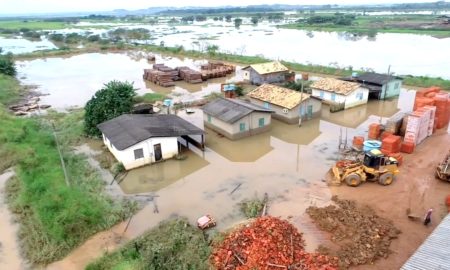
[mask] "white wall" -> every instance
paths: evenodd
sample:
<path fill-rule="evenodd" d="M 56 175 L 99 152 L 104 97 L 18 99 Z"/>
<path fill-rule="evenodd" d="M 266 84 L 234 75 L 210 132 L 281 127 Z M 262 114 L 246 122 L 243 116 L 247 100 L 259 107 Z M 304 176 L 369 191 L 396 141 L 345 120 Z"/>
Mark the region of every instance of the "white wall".
<path fill-rule="evenodd" d="M 339 103 L 345 103 L 345 109 L 357 106 L 362 104 L 366 104 L 368 100 L 369 90 L 366 88 L 360 87 L 354 91 L 349 95 L 345 96 L 346 95 L 335 94 L 335 98 L 336 99 L 332 100 L 333 92 L 325 91 L 317 89 L 312 89 L 312 95 L 319 98 L 323 99 L 326 103 L 334 102 Z M 360 101 L 358 94 L 359 94 L 362 93 L 362 98 Z M 321 97 L 321 93 L 323 93 L 322 95 Z"/>
<path fill-rule="evenodd" d="M 105 144 L 118 161 L 122 163 L 127 170 L 138 167 L 155 162 L 154 155 L 154 145 L 161 144 L 161 148 L 162 154 L 163 159 L 169 159 L 177 155 L 178 151 L 178 145 L 176 137 L 169 137 L 151 138 L 145 141 L 141 142 L 126 149 L 121 151 L 115 148 L 114 145 L 111 145 L 108 139 L 103 136 Z M 137 160 L 135 159 L 134 150 L 143 148 L 144 157 Z"/>
<path fill-rule="evenodd" d="M 249 128 L 254 129 L 259 128 L 259 119 L 264 117 L 264 122 L 265 126 L 270 125 L 271 121 L 271 113 L 254 112 L 240 119 L 232 124 L 223 121 L 217 118 L 211 116 L 211 122 L 208 122 L 208 115 L 204 112 L 204 120 L 205 122 L 213 125 L 230 134 L 236 134 L 240 133 L 240 124 L 243 123 L 245 124 L 245 131 L 249 131 Z"/>

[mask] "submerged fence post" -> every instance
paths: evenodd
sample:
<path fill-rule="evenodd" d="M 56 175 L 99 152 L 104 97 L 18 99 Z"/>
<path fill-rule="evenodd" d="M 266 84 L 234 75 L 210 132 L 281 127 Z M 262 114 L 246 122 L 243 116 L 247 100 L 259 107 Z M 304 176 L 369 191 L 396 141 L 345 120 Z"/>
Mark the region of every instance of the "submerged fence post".
<path fill-rule="evenodd" d="M 64 174 L 66 184 L 70 187 L 70 183 L 69 178 L 67 173 L 65 163 L 62 154 L 57 137 L 55 127 L 53 121 L 51 124 L 56 144 L 60 159 Z"/>

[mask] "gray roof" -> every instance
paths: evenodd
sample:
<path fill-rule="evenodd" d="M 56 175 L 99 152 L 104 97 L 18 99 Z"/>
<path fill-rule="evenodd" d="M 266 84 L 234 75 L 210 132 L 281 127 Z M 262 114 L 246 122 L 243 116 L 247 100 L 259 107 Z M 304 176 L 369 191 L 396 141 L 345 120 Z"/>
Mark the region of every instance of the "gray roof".
<path fill-rule="evenodd" d="M 450 269 L 450 251 L 449 247 L 450 241 L 450 214 L 448 214 L 425 241 L 408 260 L 402 267 L 401 270 L 420 270 L 424 269 L 431 270 L 437 270 Z"/>
<path fill-rule="evenodd" d="M 393 80 L 402 80 L 402 78 L 397 76 L 383 74 L 368 72 L 358 75 L 357 77 L 351 78 L 349 78 L 358 81 L 356 82 L 365 83 L 370 83 L 379 85 L 383 85 Z"/>
<path fill-rule="evenodd" d="M 125 114 L 97 125 L 100 130 L 111 142 L 118 150 L 123 150 L 143 141 L 153 137 L 178 137 L 184 135 L 200 135 L 204 133 L 201 129 L 181 118 L 175 115 L 149 115 Z"/>
<path fill-rule="evenodd" d="M 221 120 L 228 123 L 234 123 L 245 116 L 255 111 L 260 112 L 272 113 L 273 111 L 257 105 L 253 104 L 249 102 L 233 99 L 219 98 L 203 106 L 202 109 L 205 113 Z"/>

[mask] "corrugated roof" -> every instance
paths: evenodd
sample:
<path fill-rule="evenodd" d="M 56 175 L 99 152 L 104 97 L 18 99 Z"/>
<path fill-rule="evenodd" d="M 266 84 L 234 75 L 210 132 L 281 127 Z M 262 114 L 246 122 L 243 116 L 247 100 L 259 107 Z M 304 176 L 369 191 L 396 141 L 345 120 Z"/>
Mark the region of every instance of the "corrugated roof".
<path fill-rule="evenodd" d="M 264 84 L 247 94 L 247 96 L 277 105 L 288 109 L 292 109 L 306 99 L 310 98 L 310 95 L 305 93 L 301 94 L 301 93 L 293 90 L 278 86 L 269 84 Z"/>
<path fill-rule="evenodd" d="M 402 267 L 401 270 L 420 270 L 424 269 L 431 270 L 438 270 L 450 269 L 450 250 L 449 246 L 450 242 L 450 215 L 448 214 L 425 241 L 408 260 Z"/>
<path fill-rule="evenodd" d="M 317 81 L 311 84 L 311 88 L 313 88 L 330 92 L 335 92 L 333 93 L 344 95 L 348 95 L 357 89 L 361 86 L 359 83 L 345 81 L 337 79 L 331 78 L 325 78 Z"/>
<path fill-rule="evenodd" d="M 278 72 L 289 71 L 289 69 L 278 61 L 274 61 L 276 62 L 271 62 L 258 64 L 254 64 L 243 68 L 244 70 L 249 68 L 250 67 L 254 69 L 257 73 L 262 75 L 272 73 Z"/>
<path fill-rule="evenodd" d="M 205 113 L 221 120 L 228 123 L 234 123 L 245 116 L 255 111 L 263 112 L 272 113 L 273 111 L 260 106 L 243 101 L 234 99 L 219 98 L 203 106 L 202 109 Z"/>
<path fill-rule="evenodd" d="M 124 150 L 138 143 L 153 137 L 178 137 L 184 135 L 200 135 L 204 133 L 202 130 L 183 119 L 175 115 L 151 115 L 125 114 L 108 121 L 99 124 L 98 127 L 103 134 L 107 137 L 118 150 Z"/>
<path fill-rule="evenodd" d="M 393 80 L 398 79 L 402 80 L 402 78 L 396 76 L 384 74 L 375 73 L 371 72 L 367 72 L 354 77 L 354 81 L 355 80 L 361 83 L 365 82 L 366 83 L 371 83 L 379 85 L 383 85 Z"/>

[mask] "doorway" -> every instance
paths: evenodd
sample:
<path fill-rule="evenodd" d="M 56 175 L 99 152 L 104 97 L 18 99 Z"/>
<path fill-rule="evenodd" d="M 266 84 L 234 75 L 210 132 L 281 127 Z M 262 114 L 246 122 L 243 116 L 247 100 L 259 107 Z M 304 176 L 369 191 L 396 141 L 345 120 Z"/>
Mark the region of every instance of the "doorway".
<path fill-rule="evenodd" d="M 155 144 L 154 147 L 154 152 L 155 162 L 162 160 L 162 155 L 161 144 Z"/>

